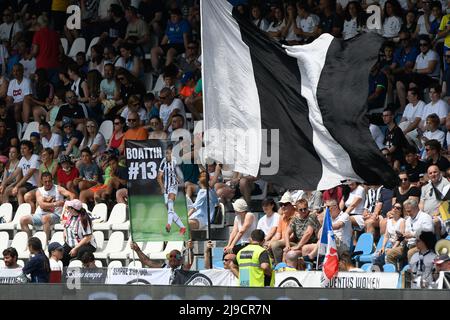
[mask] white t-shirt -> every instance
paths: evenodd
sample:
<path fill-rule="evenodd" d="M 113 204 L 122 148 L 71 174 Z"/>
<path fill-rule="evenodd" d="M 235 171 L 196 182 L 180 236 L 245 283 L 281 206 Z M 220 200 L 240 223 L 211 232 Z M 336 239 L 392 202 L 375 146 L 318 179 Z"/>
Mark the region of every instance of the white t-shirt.
<path fill-rule="evenodd" d="M 349 207 L 356 198 L 361 198 L 362 200 L 355 208 L 350 214 L 356 214 L 360 215 L 363 214 L 364 210 L 365 196 L 365 191 L 364 189 L 360 184 L 355 190 L 351 191 L 347 200 L 345 203 L 345 207 Z"/>
<path fill-rule="evenodd" d="M 160 117 L 163 123 L 163 126 L 166 126 L 167 122 L 169 119 L 171 113 L 176 109 L 178 109 L 180 114 L 186 119 L 183 102 L 179 99 L 175 98 L 171 104 L 172 105 L 162 104 L 160 107 Z"/>
<path fill-rule="evenodd" d="M 53 133 L 52 133 L 49 141 L 46 137 L 42 137 L 41 141 L 43 148 L 51 148 L 58 147 L 62 145 L 62 138 L 59 134 Z"/>
<path fill-rule="evenodd" d="M 2 40 L 9 41 L 10 37 L 10 36 L 14 37 L 15 34 L 22 31 L 22 27 L 21 27 L 20 23 L 16 22 L 14 24 L 12 23 L 8 24 L 4 23 L 0 24 L 0 40 Z M 13 28 L 13 30 L 12 35 L 11 32 L 11 28 Z"/>
<path fill-rule="evenodd" d="M 252 215 L 253 217 L 253 221 L 251 225 L 241 237 L 236 244 L 237 245 L 242 243 L 246 243 L 250 242 L 250 236 L 253 230 L 257 229 L 257 220 L 256 216 L 252 213 L 247 211 L 246 215 Z M 234 225 L 238 225 L 237 226 L 239 232 L 243 227 L 245 218 L 243 219 L 240 218 L 242 217 L 238 214 L 236 214 L 234 222 Z"/>
<path fill-rule="evenodd" d="M 34 186 L 37 186 L 39 171 L 39 165 L 40 167 L 39 160 L 39 156 L 33 154 L 29 160 L 28 160 L 24 157 L 23 156 L 19 162 L 18 167 L 22 169 L 22 174 L 23 176 L 27 175 L 30 169 L 37 169 L 33 175 L 26 181 Z"/>
<path fill-rule="evenodd" d="M 398 36 L 398 34 L 400 30 L 402 25 L 402 21 L 399 17 L 395 16 L 391 16 L 393 17 L 387 17 L 384 22 L 382 28 L 382 36 L 388 38 L 392 38 Z"/>
<path fill-rule="evenodd" d="M 63 265 L 62 261 L 57 261 L 51 258 L 49 259 L 50 265 L 51 272 L 52 271 L 63 271 Z"/>
<path fill-rule="evenodd" d="M 425 104 L 423 101 L 419 100 L 417 104 L 415 106 L 411 103 L 409 103 L 406 107 L 402 116 L 402 117 L 407 119 L 408 122 L 413 122 L 417 117 L 421 118 Z"/>
<path fill-rule="evenodd" d="M 422 121 L 426 121 L 427 116 L 434 113 L 437 114 L 440 119 L 445 118 L 447 117 L 448 111 L 448 104 L 443 100 L 439 100 L 434 104 L 431 102 L 424 106 L 423 111 L 421 118 L 422 118 Z"/>
<path fill-rule="evenodd" d="M 435 140 L 439 141 L 441 145 L 441 147 L 443 147 L 445 138 L 445 134 L 443 131 L 439 130 L 437 130 L 433 132 L 426 130 L 423 134 L 423 136 L 430 140 L 434 139 Z"/>
<path fill-rule="evenodd" d="M 277 227 L 279 221 L 280 215 L 276 212 L 269 217 L 266 215 L 265 215 L 259 220 L 257 225 L 257 229 L 263 230 L 266 235 L 268 234 L 270 230 L 274 227 Z"/>
<path fill-rule="evenodd" d="M 98 16 L 102 19 L 108 19 L 109 15 L 108 16 L 108 11 L 112 3 L 113 4 L 119 4 L 118 0 L 101 0 L 103 1 L 99 1 L 98 10 Z"/>
<path fill-rule="evenodd" d="M 9 83 L 7 95 L 13 98 L 14 102 L 14 103 L 18 103 L 23 102 L 25 96 L 32 94 L 31 83 L 30 85 L 30 80 L 24 77 L 20 85 L 16 79 L 14 79 Z"/>
<path fill-rule="evenodd" d="M 358 18 L 352 18 L 352 19 L 348 21 L 346 19 L 344 22 L 342 34 L 343 34 L 343 39 L 346 40 L 354 37 L 358 34 L 357 19 Z"/>
<path fill-rule="evenodd" d="M 285 38 L 286 41 L 296 41 L 301 40 L 301 37 L 297 36 L 294 32 L 294 27 L 295 26 L 291 25 Z M 297 16 L 295 22 L 297 27 L 300 27 L 300 23 L 301 19 L 299 16 Z"/>
<path fill-rule="evenodd" d="M 426 29 L 425 20 L 424 15 L 422 15 L 418 18 L 417 25 L 419 28 L 419 35 L 428 35 L 428 33 Z M 430 25 L 435 19 L 435 17 L 434 16 L 430 14 L 429 19 Z"/>
<path fill-rule="evenodd" d="M 32 74 L 34 74 L 36 70 L 36 60 L 33 56 L 33 58 L 29 60 L 21 59 L 19 62 L 23 65 L 24 69 L 24 77 L 26 78 L 30 78 Z"/>
<path fill-rule="evenodd" d="M 285 20 L 283 20 L 283 22 L 275 26 L 274 23 L 273 21 L 265 32 L 277 32 L 284 28 L 285 26 Z M 279 37 L 274 37 L 272 38 L 278 41 L 282 39 Z"/>
<path fill-rule="evenodd" d="M 415 64 L 415 68 L 418 69 L 424 69 L 428 68 L 429 62 L 432 61 L 437 61 L 437 63 L 432 73 L 428 74 L 430 76 L 436 78 L 438 78 L 440 73 L 440 64 L 439 60 L 440 60 L 438 55 L 435 51 L 431 50 L 430 50 L 425 54 L 421 53 L 417 56 Z"/>
<path fill-rule="evenodd" d="M 314 17 L 313 15 L 308 15 L 308 17 L 300 19 L 300 26 L 303 32 L 310 33 L 312 33 L 317 25 L 318 23 Z"/>
<path fill-rule="evenodd" d="M 350 248 L 353 229 L 352 230 L 352 225 L 350 220 L 350 216 L 346 213 L 345 212 L 341 212 L 336 218 L 332 220 L 332 223 L 343 222 L 344 224 L 343 228 L 333 230 L 335 237 L 339 239 L 349 248 Z"/>
<path fill-rule="evenodd" d="M 8 51 L 7 51 L 5 46 L 2 44 L 0 44 L 0 65 L 4 64 L 5 62 L 5 60 L 9 58 Z M 2 71 L 3 70 L 0 70 L 0 74 Z"/>
<path fill-rule="evenodd" d="M 148 120 L 148 115 L 144 108 L 140 108 L 138 111 L 138 116 L 139 114 L 140 120 L 144 123 L 146 123 Z M 127 107 L 126 106 L 120 115 L 128 121 L 129 110 L 128 106 Z"/>

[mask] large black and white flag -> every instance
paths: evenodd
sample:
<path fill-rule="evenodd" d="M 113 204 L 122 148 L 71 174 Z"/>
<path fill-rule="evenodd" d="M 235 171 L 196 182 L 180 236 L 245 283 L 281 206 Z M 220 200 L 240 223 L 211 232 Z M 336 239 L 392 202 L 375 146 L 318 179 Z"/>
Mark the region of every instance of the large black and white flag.
<path fill-rule="evenodd" d="M 339 40 L 328 34 L 323 34 L 311 44 L 300 46 L 282 46 L 261 32 L 249 21 L 232 12 L 232 6 L 225 0 L 202 0 L 202 45 L 204 106 L 205 144 L 205 156 L 233 166 L 235 171 L 256 176 L 259 170 L 264 179 L 291 189 L 325 190 L 340 184 L 344 180 L 353 180 L 392 187 L 395 183 L 396 176 L 383 157 L 370 134 L 368 121 L 365 115 L 369 72 L 376 59 L 383 38 L 370 32 L 348 41 Z M 270 169 L 262 170 L 263 164 L 268 162 L 270 157 Z M 263 150 L 268 141 L 271 150 Z"/>

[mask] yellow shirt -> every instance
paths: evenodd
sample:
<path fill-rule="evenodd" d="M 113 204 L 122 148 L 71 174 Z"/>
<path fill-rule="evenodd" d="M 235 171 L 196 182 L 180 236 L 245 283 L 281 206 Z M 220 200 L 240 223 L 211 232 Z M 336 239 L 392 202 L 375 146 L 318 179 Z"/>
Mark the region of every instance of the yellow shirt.
<path fill-rule="evenodd" d="M 446 14 L 442 19 L 439 27 L 439 31 L 442 31 L 446 29 L 447 27 L 447 25 L 450 21 L 450 14 Z M 450 48 L 450 34 L 447 34 L 445 38 L 445 42 L 444 43 L 447 48 Z"/>
<path fill-rule="evenodd" d="M 69 0 L 53 0 L 52 3 L 51 10 L 54 11 L 66 12 L 66 10 L 69 5 Z"/>

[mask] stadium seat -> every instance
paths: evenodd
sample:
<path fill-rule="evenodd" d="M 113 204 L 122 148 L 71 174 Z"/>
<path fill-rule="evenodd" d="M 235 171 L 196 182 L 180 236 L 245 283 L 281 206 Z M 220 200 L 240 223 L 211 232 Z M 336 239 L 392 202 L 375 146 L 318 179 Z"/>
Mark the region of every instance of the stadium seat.
<path fill-rule="evenodd" d="M 134 260 L 136 261 L 132 261 L 128 264 L 128 268 L 142 268 L 142 264 L 140 260 Z"/>
<path fill-rule="evenodd" d="M 30 136 L 32 132 L 39 132 L 39 122 L 33 121 L 34 122 L 30 122 L 26 128 L 26 129 L 22 137 L 22 140 L 30 140 Z"/>
<path fill-rule="evenodd" d="M 3 203 L 0 207 L 0 217 L 3 217 L 4 221 L 4 223 L 8 223 L 11 222 L 12 218 L 13 208 L 11 203 Z"/>
<path fill-rule="evenodd" d="M 222 223 L 218 224 L 212 224 L 211 223 L 210 228 L 216 229 L 220 229 L 224 228 L 225 224 L 225 207 L 223 203 L 219 202 L 218 206 L 221 208 L 215 212 L 217 212 L 217 214 L 221 215 L 220 220 L 218 220 Z"/>
<path fill-rule="evenodd" d="M 268 183 L 264 181 L 262 181 L 262 188 L 261 186 L 262 193 L 259 195 L 255 195 L 251 196 L 251 200 L 263 200 L 267 197 Z"/>
<path fill-rule="evenodd" d="M 0 260 L 0 268 L 4 268 L 5 266 L 5 264 L 3 260 Z"/>
<path fill-rule="evenodd" d="M 97 251 L 102 250 L 103 250 L 104 242 L 104 235 L 102 231 L 94 231 L 93 234 L 94 237 L 97 245 Z"/>
<path fill-rule="evenodd" d="M 29 257 L 28 244 L 28 236 L 26 232 L 22 231 L 20 232 L 19 232 L 15 235 L 13 241 L 12 239 L 11 247 L 13 247 L 17 250 L 19 259 L 28 259 Z"/>
<path fill-rule="evenodd" d="M 222 247 L 214 247 L 212 250 L 212 263 L 214 268 L 223 268 L 223 260 L 224 248 Z"/>
<path fill-rule="evenodd" d="M 374 256 L 377 251 L 378 253 L 381 249 L 383 244 L 384 239 L 384 235 L 381 235 L 381 236 L 377 244 L 376 250 L 375 253 L 370 254 L 363 254 L 359 256 L 359 263 L 363 264 L 366 263 L 371 263 L 375 256 Z"/>
<path fill-rule="evenodd" d="M 396 268 L 394 264 L 393 264 L 388 263 L 383 265 L 383 271 L 386 272 L 396 272 Z"/>
<path fill-rule="evenodd" d="M 99 260 L 95 260 L 95 263 L 96 267 L 101 268 L 103 267 L 103 263 Z"/>
<path fill-rule="evenodd" d="M 156 98 L 158 96 L 160 91 L 164 88 L 165 84 L 164 85 L 163 75 L 161 74 L 158 78 L 152 91 Z"/>
<path fill-rule="evenodd" d="M 101 223 L 106 221 L 107 219 L 107 211 L 108 209 L 106 204 L 104 203 L 99 203 L 97 204 L 96 204 L 91 213 L 91 215 L 92 219 L 93 217 L 94 227 L 96 223 Z"/>
<path fill-rule="evenodd" d="M 121 231 L 117 231 L 113 233 L 112 233 L 104 250 L 94 252 L 94 257 L 97 259 L 108 259 L 110 253 L 120 252 L 123 250 L 124 244 L 124 235 Z"/>
<path fill-rule="evenodd" d="M 87 60 L 90 60 L 91 58 L 91 48 L 99 42 L 100 37 L 96 36 L 98 37 L 94 37 L 91 41 L 87 51 L 86 52 L 86 56 Z"/>
<path fill-rule="evenodd" d="M 85 38 L 79 37 L 80 38 L 76 38 L 74 42 L 73 42 L 68 55 L 69 57 L 74 58 L 78 52 L 85 52 L 86 48 L 86 42 Z"/>
<path fill-rule="evenodd" d="M 110 120 L 106 120 L 102 122 L 100 126 L 99 131 L 103 136 L 105 139 L 106 143 L 108 143 L 112 136 L 113 132 L 113 122 Z"/>
<path fill-rule="evenodd" d="M 196 257 L 196 270 L 204 270 L 205 268 L 205 261 L 204 257 Z"/>
<path fill-rule="evenodd" d="M 25 264 L 23 260 L 17 260 L 17 264 L 21 266 L 23 268 Z"/>
<path fill-rule="evenodd" d="M 60 38 L 61 44 L 64 50 L 64 54 L 67 55 L 68 51 L 69 43 L 68 45 L 68 40 L 65 38 Z"/>
<path fill-rule="evenodd" d="M 82 267 L 82 263 L 81 260 L 75 259 L 76 260 L 71 260 L 68 266 L 70 268 L 78 267 L 80 268 Z"/>
<path fill-rule="evenodd" d="M 33 237 L 36 237 L 40 239 L 42 244 L 43 250 L 46 251 L 47 245 L 47 237 L 45 233 L 46 232 L 40 231 L 34 233 Z"/>
<path fill-rule="evenodd" d="M 151 73 L 145 73 L 144 75 L 145 83 L 144 81 L 146 92 L 148 92 L 152 91 L 153 81 L 153 74 Z"/>
<path fill-rule="evenodd" d="M 158 253 L 163 251 L 164 247 L 164 242 L 162 241 L 149 241 L 151 242 L 146 242 L 145 250 L 142 251 L 148 256 L 153 253 Z"/>
<path fill-rule="evenodd" d="M 366 263 L 362 265 L 361 268 L 363 270 L 366 272 L 370 272 L 373 265 L 371 264 L 373 263 Z"/>
<path fill-rule="evenodd" d="M 107 267 L 110 268 L 116 268 L 123 267 L 123 266 L 122 262 L 117 260 L 114 260 L 110 262 Z"/>
<path fill-rule="evenodd" d="M 405 272 L 409 270 L 410 270 L 410 265 L 408 264 L 406 265 L 402 268 L 401 272 Z"/>
<path fill-rule="evenodd" d="M 88 206 L 86 203 L 82 203 L 82 208 L 83 208 L 88 212 L 90 213 Z"/>
<path fill-rule="evenodd" d="M 8 232 L 3 231 L 1 232 L 0 233 L 0 253 L 4 251 L 3 250 L 7 248 L 9 243 L 9 236 Z"/>
<path fill-rule="evenodd" d="M 0 230 L 7 230 L 5 231 L 12 230 L 20 230 L 20 218 L 23 216 L 31 214 L 31 208 L 30 204 L 26 203 L 20 204 L 13 219 L 12 222 L 0 224 Z"/>
<path fill-rule="evenodd" d="M 356 261 L 356 265 L 359 266 L 359 262 L 360 256 L 364 254 L 365 255 L 372 254 L 373 250 L 373 235 L 370 233 L 363 233 L 359 238 L 356 245 L 352 255 L 352 259 Z"/>
<path fill-rule="evenodd" d="M 101 223 L 94 223 L 93 225 L 93 229 L 96 230 L 103 231 L 107 231 L 111 230 L 113 224 L 121 224 L 125 222 L 126 218 L 126 204 L 122 203 L 117 203 L 113 208 L 109 217 L 108 221 Z"/>
<path fill-rule="evenodd" d="M 57 231 L 59 232 L 55 232 L 52 237 L 50 243 L 53 242 L 57 242 L 61 244 L 62 246 L 64 243 L 64 239 L 63 232 L 61 231 Z"/>
<path fill-rule="evenodd" d="M 17 132 L 17 136 L 19 139 L 20 140 L 21 140 L 22 134 L 22 127 L 23 127 L 21 122 L 16 122 Z"/>
<path fill-rule="evenodd" d="M 131 238 L 129 238 L 125 246 L 122 251 L 110 253 L 109 258 L 109 259 L 114 260 L 124 260 L 131 259 L 132 257 L 132 251 L 130 246 L 131 240 Z M 140 250 L 144 251 L 144 242 L 137 242 L 137 245 L 142 249 Z M 135 256 L 137 257 L 137 253 Z"/>
<path fill-rule="evenodd" d="M 163 252 L 160 252 L 150 253 L 149 257 L 150 259 L 161 260 L 166 260 L 166 255 L 171 251 L 176 249 L 182 252 L 184 242 L 182 241 L 168 241 L 166 247 Z"/>

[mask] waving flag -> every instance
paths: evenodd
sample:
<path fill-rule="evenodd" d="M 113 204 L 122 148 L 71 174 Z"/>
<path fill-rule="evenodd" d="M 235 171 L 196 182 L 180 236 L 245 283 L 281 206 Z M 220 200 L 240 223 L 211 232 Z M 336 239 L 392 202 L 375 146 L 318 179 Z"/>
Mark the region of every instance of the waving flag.
<path fill-rule="evenodd" d="M 334 233 L 332 227 L 332 221 L 329 209 L 327 207 L 326 211 L 323 226 L 319 249 L 319 254 L 325 254 L 325 258 L 322 267 L 321 287 L 326 287 L 329 283 L 332 278 L 338 273 L 338 259 L 337 248 Z"/>
<path fill-rule="evenodd" d="M 205 142 L 205 157 L 231 166 L 232 170 L 255 176 L 260 172 L 263 179 L 290 189 L 323 190 L 332 188 L 346 180 L 364 181 L 370 184 L 382 184 L 388 187 L 396 184 L 396 176 L 383 157 L 370 134 L 368 120 L 366 116 L 369 70 L 376 60 L 383 38 L 373 33 L 367 33 L 346 42 L 324 33 L 311 44 L 284 47 L 270 38 L 247 19 L 232 11 L 232 6 L 225 0 L 202 0 L 202 42 Z M 269 174 L 264 169 L 277 161 L 276 172 Z M 265 138 L 271 149 L 265 153 Z"/>

